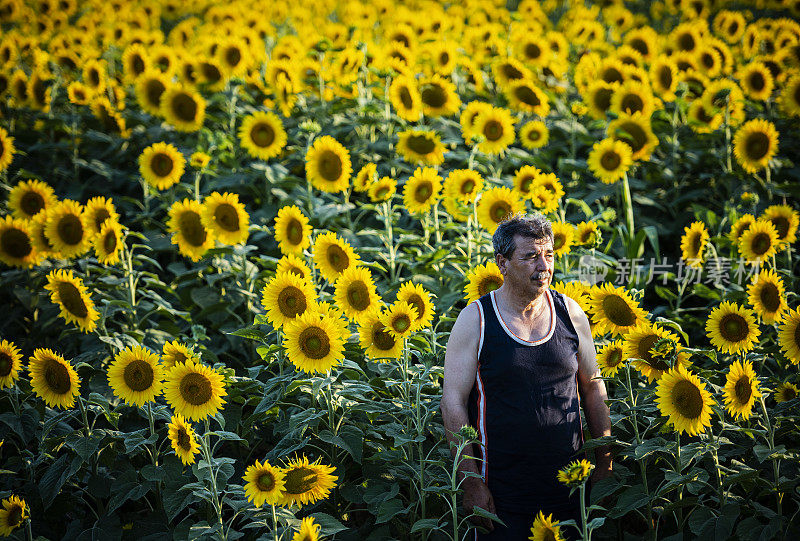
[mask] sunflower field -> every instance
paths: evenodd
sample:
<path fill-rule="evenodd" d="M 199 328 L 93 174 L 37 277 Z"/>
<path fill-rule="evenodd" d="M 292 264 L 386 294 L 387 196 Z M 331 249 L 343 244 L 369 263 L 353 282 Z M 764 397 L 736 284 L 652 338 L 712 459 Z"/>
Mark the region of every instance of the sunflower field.
<path fill-rule="evenodd" d="M 466 304 L 503 285 L 490 242 L 498 223 L 513 214 L 540 212 L 552 220 L 557 258 L 553 288 L 575 299 L 589 315 L 612 417 L 612 436 L 586 440 L 586 458 L 558 476 L 591 498 L 580 523 L 559 523 L 531 508 L 531 539 L 732 539 L 747 541 L 800 538 L 800 260 L 796 248 L 800 203 L 800 4 L 795 0 L 606 0 L 594 3 L 571 0 L 340 0 L 0 0 L 0 453 L 0 535 L 21 539 L 460 540 L 472 535 L 471 515 L 486 511 L 461 508 L 456 453 L 476 437 L 467 427 L 448 444 L 439 410 L 445 348 L 455 317 Z M 609 445 L 614 455 L 614 475 L 588 486 L 594 448 Z"/>

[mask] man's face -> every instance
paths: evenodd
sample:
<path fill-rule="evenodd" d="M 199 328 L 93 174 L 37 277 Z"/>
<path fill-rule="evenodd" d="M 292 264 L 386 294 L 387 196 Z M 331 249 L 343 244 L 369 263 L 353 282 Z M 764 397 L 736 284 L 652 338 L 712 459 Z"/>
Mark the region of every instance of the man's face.
<path fill-rule="evenodd" d="M 504 284 L 508 285 L 512 292 L 531 300 L 538 297 L 550 287 L 554 271 L 554 253 L 551 239 L 534 239 L 516 235 L 514 238 L 516 247 L 509 259 L 499 254 L 496 258 L 497 263 L 504 278 Z"/>

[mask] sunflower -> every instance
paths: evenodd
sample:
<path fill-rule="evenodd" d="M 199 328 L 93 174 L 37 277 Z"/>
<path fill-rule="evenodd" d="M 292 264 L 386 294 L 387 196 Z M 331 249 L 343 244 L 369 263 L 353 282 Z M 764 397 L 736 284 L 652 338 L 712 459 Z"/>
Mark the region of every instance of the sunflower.
<path fill-rule="evenodd" d="M 536 189 L 539 185 L 539 180 L 542 175 L 542 171 L 536 167 L 529 165 L 524 165 L 515 172 L 513 179 L 513 190 L 518 193 L 525 199 L 530 199 L 534 196 Z"/>
<path fill-rule="evenodd" d="M 368 191 L 371 185 L 376 182 L 377 166 L 374 162 L 369 162 L 362 166 L 362 167 L 353 179 L 353 187 L 355 191 L 362 192 Z"/>
<path fill-rule="evenodd" d="M 787 381 L 788 382 L 783 382 L 775 389 L 774 396 L 776 402 L 779 403 L 786 402 L 797 398 L 800 391 L 797 386 Z"/>
<path fill-rule="evenodd" d="M 702 134 L 712 133 L 718 129 L 722 124 L 724 120 L 724 116 L 722 112 L 718 112 L 714 114 L 710 114 L 703 100 L 694 100 L 689 106 L 687 113 L 688 124 L 695 133 Z"/>
<path fill-rule="evenodd" d="M 190 166 L 196 169 L 201 170 L 205 169 L 210 164 L 211 158 L 208 154 L 199 151 L 191 154 L 189 162 Z"/>
<path fill-rule="evenodd" d="M 330 282 L 335 282 L 338 278 L 345 270 L 358 264 L 360 258 L 354 251 L 350 244 L 339 238 L 332 232 L 326 232 L 316 237 L 312 251 L 314 263 L 320 271 L 323 277 Z"/>
<path fill-rule="evenodd" d="M 14 138 L 10 136 L 4 128 L 0 127 L 0 172 L 5 171 L 11 163 L 14 155 L 16 151 L 14 143 Z"/>
<path fill-rule="evenodd" d="M 765 323 L 770 324 L 780 321 L 788 307 L 786 300 L 783 280 L 772 269 L 764 269 L 753 279 L 753 283 L 748 286 L 748 301 Z"/>
<path fill-rule="evenodd" d="M 678 67 L 673 59 L 667 56 L 660 56 L 650 65 L 649 72 L 650 84 L 656 95 L 662 100 L 667 102 L 671 102 L 675 100 L 679 79 Z"/>
<path fill-rule="evenodd" d="M 284 345 L 289 359 L 297 369 L 310 374 L 327 372 L 339 364 L 344 355 L 344 343 L 348 336 L 346 321 L 327 313 L 308 311 L 285 324 L 285 340 Z"/>
<path fill-rule="evenodd" d="M 800 116 L 800 74 L 796 74 L 791 77 L 785 83 L 778 99 L 782 109 L 787 115 L 795 117 Z M 0 170 L 2 170 L 2 160 L 0 160 Z"/>
<path fill-rule="evenodd" d="M 298 255 L 302 254 L 305 249 L 310 247 L 312 228 L 309 223 L 309 221 L 296 205 L 283 206 L 278 212 L 275 221 L 275 238 L 281 253 Z"/>
<path fill-rule="evenodd" d="M 214 415 L 220 410 L 225 402 L 222 397 L 227 395 L 223 376 L 212 369 L 188 359 L 184 364 L 177 364 L 166 373 L 166 380 L 163 386 L 164 397 L 177 414 L 179 414 L 192 421 L 198 421 Z"/>
<path fill-rule="evenodd" d="M 202 127 L 205 116 L 206 102 L 197 92 L 188 87 L 179 84 L 169 86 L 161 93 L 159 111 L 161 116 L 178 130 L 184 132 L 195 132 Z"/>
<path fill-rule="evenodd" d="M 726 382 L 723 393 L 723 398 L 726 408 L 731 416 L 748 420 L 756 399 L 762 396 L 756 375 L 750 362 L 735 360 L 731 366 L 726 377 Z"/>
<path fill-rule="evenodd" d="M 49 407 L 70 408 L 74 405 L 75 398 L 79 393 L 79 378 L 77 373 L 71 365 L 60 355 L 49 349 L 37 348 L 29 359 L 29 365 L 28 369 L 31 377 L 30 383 L 34 393 L 45 401 Z"/>
<path fill-rule="evenodd" d="M 137 43 L 127 46 L 122 54 L 122 59 L 123 77 L 125 83 L 134 83 L 138 77 L 147 71 L 150 67 L 150 58 L 148 52 L 142 44 Z"/>
<path fill-rule="evenodd" d="M 197 435 L 192 427 L 181 414 L 174 414 L 168 427 L 168 436 L 172 447 L 176 455 L 184 465 L 190 465 L 195 463 L 195 457 L 200 451 L 200 446 L 197 441 Z"/>
<path fill-rule="evenodd" d="M 3 509 L 0 509 L 0 535 L 6 536 L 10 536 L 15 528 L 22 526 L 25 521 L 29 518 L 29 514 L 28 507 L 24 499 L 13 495 L 6 499 L 2 500 Z"/>
<path fill-rule="evenodd" d="M 19 371 L 21 367 L 22 356 L 20 351 L 13 343 L 3 339 L 0 343 L 0 389 L 13 386 L 16 381 L 19 377 Z"/>
<path fill-rule="evenodd" d="M 459 110 L 461 103 L 459 96 L 453 83 L 437 74 L 420 80 L 419 85 L 422 107 L 424 115 L 428 117 L 448 116 L 454 114 Z"/>
<path fill-rule="evenodd" d="M 319 541 L 321 526 L 315 523 L 313 517 L 306 517 L 302 519 L 300 528 L 294 535 L 291 541 Z"/>
<path fill-rule="evenodd" d="M 408 302 L 397 300 L 393 304 L 382 311 L 379 317 L 381 323 L 383 323 L 386 329 L 397 341 L 406 338 L 418 328 L 416 321 L 420 318 L 416 308 Z"/>
<path fill-rule="evenodd" d="M 304 260 L 293 254 L 287 254 L 277 261 L 276 274 L 280 274 L 286 272 L 290 272 L 301 278 L 308 280 L 311 280 L 311 270 Z"/>
<path fill-rule="evenodd" d="M 431 207 L 439 198 L 442 186 L 442 179 L 434 168 L 426 168 L 419 167 L 414 172 L 412 176 L 406 181 L 403 194 L 403 198 L 405 206 L 408 212 L 412 214 L 420 214 L 428 211 Z"/>
<path fill-rule="evenodd" d="M 561 535 L 560 530 L 559 521 L 553 519 L 552 514 L 545 516 L 542 511 L 539 511 L 534 520 L 531 529 L 531 535 L 528 539 L 532 541 L 564 541 L 564 537 Z"/>
<path fill-rule="evenodd" d="M 7 265 L 16 267 L 27 268 L 36 263 L 39 256 L 35 248 L 35 243 L 33 239 L 33 233 L 28 221 L 10 216 L 6 216 L 0 219 L 0 260 Z"/>
<path fill-rule="evenodd" d="M 773 77 L 770 71 L 764 63 L 757 61 L 752 61 L 740 69 L 738 76 L 743 92 L 751 99 L 755 101 L 765 101 L 771 96 L 774 88 L 774 82 Z"/>
<path fill-rule="evenodd" d="M 514 127 L 515 119 L 509 110 L 499 107 L 494 107 L 481 113 L 476 117 L 473 125 L 473 129 L 475 134 L 483 138 L 477 145 L 478 150 L 485 154 L 498 154 L 509 146 L 515 139 L 515 132 Z"/>
<path fill-rule="evenodd" d="M 552 223 L 554 255 L 558 256 L 563 256 L 568 254 L 573 244 L 575 233 L 575 229 L 573 225 L 567 222 L 553 221 Z"/>
<path fill-rule="evenodd" d="M 164 190 L 179 182 L 185 170 L 185 159 L 181 152 L 173 145 L 162 142 L 158 142 L 151 145 L 144 150 L 138 159 L 140 175 L 153 187 L 160 190 Z"/>
<path fill-rule="evenodd" d="M 414 331 L 427 327 L 433 322 L 434 306 L 431 298 L 431 294 L 420 284 L 414 284 L 411 282 L 405 282 L 400 288 L 397 293 L 397 300 L 406 302 L 416 309 L 416 318 L 414 322 Z"/>
<path fill-rule="evenodd" d="M 689 266 L 701 269 L 705 258 L 705 251 L 710 235 L 705 225 L 699 221 L 695 221 L 690 226 L 684 227 L 684 234 L 681 239 L 682 258 Z"/>
<path fill-rule="evenodd" d="M 593 247 L 599 245 L 601 240 L 601 234 L 598 228 L 597 222 L 593 221 L 586 222 L 585 220 L 575 226 L 575 237 L 574 241 L 576 245 Z"/>
<path fill-rule="evenodd" d="M 546 146 L 549 140 L 549 131 L 545 123 L 538 120 L 525 123 L 519 130 L 519 138 L 525 148 L 531 150 L 537 149 Z"/>
<path fill-rule="evenodd" d="M 357 266 L 352 266 L 342 272 L 336 282 L 334 295 L 335 305 L 342 310 L 347 317 L 358 322 L 367 314 L 377 308 L 380 301 L 372 276 L 368 268 Z"/>
<path fill-rule="evenodd" d="M 81 204 L 71 200 L 65 200 L 54 205 L 52 209 L 48 210 L 45 231 L 47 238 L 61 257 L 68 258 L 82 255 L 89 247 L 91 240 L 91 229 Z"/>
<path fill-rule="evenodd" d="M 617 340 L 608 343 L 601 347 L 597 352 L 597 363 L 604 377 L 614 377 L 624 363 L 626 359 L 624 351 L 624 340 Z"/>
<path fill-rule="evenodd" d="M 739 240 L 745 231 L 746 231 L 755 223 L 756 219 L 752 214 L 745 214 L 740 217 L 731 225 L 731 229 L 727 236 L 734 245 L 738 245 Z"/>
<path fill-rule="evenodd" d="M 744 170 L 750 173 L 755 173 L 767 166 L 769 161 L 778 151 L 778 133 L 773 123 L 763 119 L 753 119 L 743 124 L 737 131 L 734 137 L 734 154 L 737 160 Z"/>
<path fill-rule="evenodd" d="M 658 325 L 643 321 L 623 335 L 624 347 L 624 354 L 626 359 L 633 359 L 631 364 L 651 382 L 660 379 L 665 372 L 677 365 L 688 365 L 688 356 L 681 351 L 677 335 L 665 330 Z"/>
<path fill-rule="evenodd" d="M 436 166 L 441 164 L 444 160 L 444 155 L 445 147 L 441 142 L 439 135 L 434 131 L 428 130 L 410 129 L 398 133 L 398 142 L 396 148 L 398 153 L 402 156 L 404 160 L 413 164 Z"/>
<path fill-rule="evenodd" d="M 244 205 L 240 202 L 237 194 L 226 192 L 222 194 L 215 192 L 205 198 L 202 206 L 201 217 L 204 227 L 213 233 L 215 239 L 225 244 L 233 245 L 246 242 L 248 237 L 249 221 L 249 216 L 246 211 Z"/>
<path fill-rule="evenodd" d="M 594 467 L 592 463 L 584 459 L 571 462 L 557 473 L 557 480 L 568 487 L 576 487 L 581 485 L 587 481 Z"/>
<path fill-rule="evenodd" d="M 751 310 L 729 301 L 725 301 L 712 311 L 707 320 L 705 328 L 713 346 L 722 352 L 731 354 L 744 353 L 751 350 L 757 342 L 760 335 L 760 330 L 756 322 L 755 313 Z"/>
<path fill-rule="evenodd" d="M 793 310 L 788 311 L 778 329 L 778 341 L 781 349 L 789 360 L 794 364 L 800 363 L 800 307 Z"/>
<path fill-rule="evenodd" d="M 48 284 L 43 287 L 50 292 L 51 301 L 59 306 L 61 316 L 69 323 L 76 323 L 83 332 L 87 333 L 95 330 L 99 315 L 81 279 L 74 276 L 70 269 L 52 270 L 47 276 Z"/>
<path fill-rule="evenodd" d="M 403 348 L 403 340 L 395 338 L 387 329 L 385 325 L 380 321 L 380 311 L 374 310 L 363 317 L 359 323 L 359 341 L 367 356 L 374 360 L 383 361 L 391 359 L 397 359 L 401 356 Z"/>
<path fill-rule="evenodd" d="M 47 257 L 57 255 L 53 247 L 45 233 L 45 228 L 47 220 L 48 210 L 38 214 L 33 218 L 27 222 L 31 236 L 31 242 L 36 252 L 37 259 L 41 260 Z"/>
<path fill-rule="evenodd" d="M 492 66 L 492 71 L 496 84 L 502 89 L 506 88 L 516 81 L 533 78 L 533 72 L 520 61 L 514 58 L 507 57 L 497 59 Z"/>
<path fill-rule="evenodd" d="M 594 175 L 598 177 L 604 184 L 613 184 L 624 177 L 632 164 L 632 151 L 630 146 L 624 141 L 608 138 L 594 144 L 587 161 L 587 165 Z"/>
<path fill-rule="evenodd" d="M 256 507 L 260 507 L 266 504 L 271 505 L 275 505 L 279 503 L 282 497 L 282 493 L 285 489 L 285 474 L 282 469 L 272 465 L 266 460 L 262 463 L 256 459 L 254 464 L 247 467 L 243 479 L 246 483 L 244 487 L 245 494 L 248 500 L 252 502 Z"/>
<path fill-rule="evenodd" d="M 396 182 L 392 178 L 384 176 L 370 186 L 368 190 L 368 196 L 373 203 L 377 203 L 390 200 L 396 192 Z"/>
<path fill-rule="evenodd" d="M 463 140 L 468 142 L 478 133 L 475 129 L 475 121 L 480 114 L 491 110 L 494 107 L 488 103 L 477 101 L 472 101 L 465 106 L 460 116 L 459 122 L 460 121 Z"/>
<path fill-rule="evenodd" d="M 658 383 L 656 393 L 657 397 L 656 401 L 662 414 L 669 417 L 668 422 L 680 433 L 685 432 L 690 435 L 697 435 L 706 427 L 710 427 L 712 408 L 714 401 L 711 395 L 697 376 L 689 372 L 681 365 L 663 374 Z"/>
<path fill-rule="evenodd" d="M 549 100 L 546 94 L 536 85 L 530 79 L 521 79 L 512 82 L 505 87 L 504 93 L 510 107 L 517 111 L 534 114 L 542 117 L 546 117 L 550 110 Z"/>
<path fill-rule="evenodd" d="M 392 82 L 389 88 L 389 99 L 398 116 L 409 122 L 415 122 L 419 120 L 423 108 L 422 97 L 416 81 L 413 77 L 406 75 L 398 75 Z"/>
<path fill-rule="evenodd" d="M 315 141 L 308 151 L 305 158 L 305 167 L 307 177 L 313 186 L 325 192 L 334 193 L 342 192 L 347 189 L 352 171 L 350 155 L 347 149 L 331 136 L 323 136 Z"/>
<path fill-rule="evenodd" d="M 281 504 L 290 507 L 295 505 L 299 508 L 306 504 L 310 504 L 327 497 L 336 484 L 337 477 L 331 474 L 335 471 L 334 467 L 320 463 L 319 459 L 310 463 L 307 457 L 303 456 L 289 461 L 283 469 L 285 480 Z"/>
<path fill-rule="evenodd" d="M 477 171 L 466 169 L 451 170 L 443 184 L 443 192 L 446 197 L 450 196 L 464 203 L 471 203 L 483 188 L 484 182 L 483 178 Z"/>
<path fill-rule="evenodd" d="M 720 78 L 707 83 L 702 93 L 701 98 L 705 104 L 708 111 L 719 111 L 727 114 L 729 122 L 731 126 L 737 126 L 743 122 L 746 116 L 745 109 L 746 100 L 743 92 L 739 86 L 732 80 L 724 78 Z M 702 75 L 695 73 L 692 75 L 700 80 L 704 80 Z"/>
<path fill-rule="evenodd" d="M 494 261 L 489 261 L 483 265 L 479 265 L 468 272 L 465 278 L 467 282 L 464 287 L 465 297 L 468 304 L 489 293 L 494 290 L 499 289 L 503 284 L 504 278 L 497 265 Z"/>
<path fill-rule="evenodd" d="M 9 191 L 8 200 L 8 206 L 14 217 L 27 220 L 32 218 L 40 212 L 53 206 L 57 201 L 53 188 L 40 180 L 32 180 L 22 181 Z"/>
<path fill-rule="evenodd" d="M 170 84 L 170 78 L 165 74 L 157 70 L 151 70 L 145 72 L 137 78 L 134 87 L 134 92 L 138 103 L 141 109 L 150 115 L 157 116 L 161 114 L 161 100 L 164 93 Z"/>
<path fill-rule="evenodd" d="M 588 114 L 593 118 L 598 120 L 605 119 L 608 111 L 611 106 L 611 100 L 615 91 L 618 87 L 620 83 L 610 83 L 603 80 L 595 80 L 588 84 L 587 88 L 583 93 L 583 99 L 586 104 Z"/>
<path fill-rule="evenodd" d="M 514 192 L 505 186 L 494 187 L 482 193 L 477 203 L 476 212 L 479 223 L 492 235 L 499 224 L 505 220 L 524 211 L 524 204 L 520 197 Z"/>
<path fill-rule="evenodd" d="M 621 84 L 614 92 L 611 98 L 609 110 L 614 113 L 631 115 L 638 113 L 642 114 L 644 118 L 649 118 L 656 107 L 654 97 L 648 83 L 643 83 L 633 80 L 628 80 Z"/>
<path fill-rule="evenodd" d="M 186 198 L 181 202 L 174 202 L 169 210 L 169 219 L 167 223 L 168 232 L 172 233 L 171 242 L 178 245 L 180 253 L 194 261 L 198 261 L 206 251 L 214 246 L 214 233 L 203 225 L 201 218 L 203 207 L 200 202 Z"/>
<path fill-rule="evenodd" d="M 123 247 L 122 232 L 122 227 L 116 220 L 106 220 L 103 224 L 98 235 L 93 238 L 93 246 L 97 260 L 104 265 L 113 265 L 119 262 L 119 254 Z"/>
<path fill-rule="evenodd" d="M 158 355 L 140 346 L 126 348 L 118 353 L 108 369 L 107 376 L 108 382 L 114 394 L 129 405 L 143 406 L 148 402 L 155 401 L 156 397 L 162 393 L 163 372 Z"/>
<path fill-rule="evenodd" d="M 778 234 L 778 239 L 780 243 L 779 249 L 783 249 L 786 246 L 795 242 L 797 238 L 796 234 L 800 220 L 800 215 L 791 207 L 787 205 L 776 205 L 770 206 L 764 210 L 762 217 L 772 223 Z"/>
<path fill-rule="evenodd" d="M 779 244 L 779 238 L 777 230 L 771 222 L 765 219 L 761 218 L 753 223 L 748 229 L 741 234 L 738 244 L 739 252 L 747 262 L 758 262 L 766 260 L 773 256 L 777 251 Z"/>
<path fill-rule="evenodd" d="M 241 144 L 251 156 L 265 161 L 280 154 L 287 142 L 287 135 L 279 117 L 271 112 L 256 111 L 244 119 L 238 133 Z"/>
<path fill-rule="evenodd" d="M 277 275 L 265 285 L 262 294 L 262 305 L 267 311 L 267 319 L 276 329 L 304 314 L 316 304 L 317 296 L 311 283 L 292 272 L 284 272 Z"/>
<path fill-rule="evenodd" d="M 631 159 L 636 160 L 648 160 L 659 141 L 652 131 L 650 120 L 640 113 L 632 115 L 621 115 L 616 119 L 609 123 L 607 131 L 614 140 L 623 142 L 630 146 L 632 152 Z"/>
<path fill-rule="evenodd" d="M 89 200 L 84 207 L 84 214 L 90 235 L 94 237 L 100 234 L 103 224 L 107 221 L 113 221 L 115 222 L 119 220 L 119 215 L 116 211 L 113 201 L 102 196 L 97 196 Z"/>
<path fill-rule="evenodd" d="M 622 288 L 606 283 L 593 289 L 590 296 L 590 304 L 592 315 L 592 320 L 598 327 L 599 333 L 611 332 L 613 334 L 622 335 L 630 331 L 640 323 L 646 320 L 646 313 L 631 296 L 629 292 Z"/>
<path fill-rule="evenodd" d="M 175 365 L 184 363 L 190 360 L 196 363 L 200 363 L 200 356 L 191 349 L 177 340 L 170 342 L 165 342 L 162 349 L 161 364 L 164 369 L 172 369 Z"/>

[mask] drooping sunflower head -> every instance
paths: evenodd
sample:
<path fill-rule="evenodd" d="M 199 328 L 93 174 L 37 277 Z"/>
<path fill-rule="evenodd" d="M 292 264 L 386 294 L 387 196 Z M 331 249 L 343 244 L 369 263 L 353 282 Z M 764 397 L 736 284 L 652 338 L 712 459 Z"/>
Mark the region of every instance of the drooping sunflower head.
<path fill-rule="evenodd" d="M 658 382 L 656 393 L 657 397 L 656 401 L 662 414 L 669 417 L 668 422 L 680 433 L 685 432 L 690 435 L 697 435 L 706 427 L 710 427 L 712 408 L 714 401 L 711 395 L 697 376 L 689 372 L 682 366 L 678 366 L 663 375 Z"/>
<path fill-rule="evenodd" d="M 797 238 L 798 225 L 800 225 L 800 214 L 788 205 L 780 204 L 770 206 L 764 210 L 762 217 L 770 222 L 775 228 L 778 234 L 778 239 L 781 245 L 777 248 L 781 250 L 787 246 L 795 242 Z"/>
<path fill-rule="evenodd" d="M 531 529 L 531 536 L 528 538 L 534 541 L 564 541 L 564 537 L 561 535 L 560 530 L 559 521 L 555 520 L 552 514 L 545 516 L 542 511 L 539 511 L 534 520 Z"/>
<path fill-rule="evenodd" d="M 768 220 L 760 218 L 747 229 L 743 232 L 739 238 L 738 244 L 739 252 L 747 262 L 758 262 L 763 261 L 773 256 L 777 251 L 779 244 L 779 238 L 777 230 L 773 224 Z"/>
<path fill-rule="evenodd" d="M 271 505 L 275 505 L 279 503 L 282 497 L 282 493 L 285 489 L 285 472 L 280 468 L 272 465 L 266 460 L 262 463 L 256 459 L 255 464 L 248 466 L 242 479 L 247 483 L 244 486 L 245 494 L 248 500 L 252 502 L 255 506 L 260 507 L 266 504 Z"/>
<path fill-rule="evenodd" d="M 166 373 L 166 380 L 163 386 L 165 398 L 175 412 L 192 421 L 198 421 L 214 415 L 220 410 L 225 402 L 223 398 L 227 393 L 223 376 L 212 369 L 188 359 L 184 364 L 177 364 Z"/>
<path fill-rule="evenodd" d="M 362 167 L 356 175 L 353 182 L 353 187 L 355 191 L 362 192 L 368 191 L 369 187 L 376 182 L 377 166 L 374 162 L 368 162 L 362 166 Z"/>
<path fill-rule="evenodd" d="M 593 247 L 599 245 L 602 240 L 602 234 L 599 229 L 596 221 L 583 221 L 576 225 L 575 234 L 575 244 L 583 246 Z"/>
<path fill-rule="evenodd" d="M 205 198 L 202 207 L 201 218 L 204 227 L 211 232 L 216 239 L 223 243 L 233 245 L 246 242 L 249 234 L 249 216 L 244 206 L 239 200 L 238 194 L 225 192 L 225 193 L 214 192 L 209 196 Z"/>
<path fill-rule="evenodd" d="M 348 335 L 346 322 L 328 311 L 315 311 L 311 310 L 299 316 L 295 320 L 287 322 L 284 329 L 286 338 L 284 345 L 289 359 L 297 369 L 310 374 L 327 372 L 339 364 L 344 354 L 344 341 Z"/>
<path fill-rule="evenodd" d="M 758 275 L 754 277 L 753 282 L 747 288 L 749 304 L 753 306 L 755 311 L 765 323 L 771 324 L 782 319 L 784 312 L 789 308 L 785 296 L 785 287 L 783 281 L 773 269 L 764 269 Z"/>
<path fill-rule="evenodd" d="M 368 188 L 367 192 L 370 199 L 374 204 L 391 200 L 395 194 L 397 189 L 397 183 L 392 177 L 384 176 L 379 179 Z"/>
<path fill-rule="evenodd" d="M 774 398 L 777 403 L 785 402 L 796 399 L 800 393 L 800 389 L 795 385 L 787 381 L 780 384 L 774 391 Z"/>
<path fill-rule="evenodd" d="M 280 118 L 272 112 L 257 111 L 244 119 L 238 133 L 241 144 L 252 157 L 266 161 L 280 154 L 287 142 L 287 136 Z"/>
<path fill-rule="evenodd" d="M 445 148 L 441 141 L 439 136 L 435 131 L 414 129 L 411 129 L 400 132 L 398 135 L 397 152 L 407 161 L 413 164 L 435 166 L 440 165 L 444 160 L 444 152 Z"/>
<path fill-rule="evenodd" d="M 549 130 L 544 122 L 539 120 L 535 120 L 525 123 L 519 130 L 519 138 L 522 144 L 526 149 L 533 150 L 545 147 L 549 140 Z"/>
<path fill-rule="evenodd" d="M 171 242 L 178 245 L 180 253 L 188 257 L 193 261 L 199 260 L 205 252 L 214 246 L 214 235 L 212 231 L 204 226 L 201 216 L 204 207 L 200 202 L 187 198 L 181 202 L 177 201 L 169 208 L 169 218 L 167 224 L 168 231 L 172 233 Z"/>
<path fill-rule="evenodd" d="M 595 466 L 592 463 L 584 459 L 572 462 L 558 472 L 557 478 L 561 483 L 571 487 L 579 486 L 587 481 Z"/>
<path fill-rule="evenodd" d="M 49 407 L 58 407 L 63 409 L 70 408 L 74 405 L 75 398 L 79 393 L 79 379 L 76 371 L 62 356 L 49 349 L 37 348 L 29 359 L 29 365 L 28 369 L 31 377 L 31 386 L 35 394 L 44 400 Z"/>
<path fill-rule="evenodd" d="M 591 297 L 590 301 L 592 321 L 598 326 L 601 332 L 609 332 L 620 335 L 624 334 L 646 319 L 646 313 L 624 288 L 615 287 L 608 282 L 591 290 Z"/>
<path fill-rule="evenodd" d="M 174 414 L 168 427 L 168 434 L 171 446 L 184 465 L 189 465 L 195 463 L 195 457 L 200 451 L 200 446 L 197 441 L 197 437 L 190 423 L 180 414 Z"/>
<path fill-rule="evenodd" d="M 320 458 L 311 463 L 306 456 L 301 456 L 289 461 L 283 469 L 284 475 L 284 484 L 282 504 L 290 507 L 296 505 L 299 509 L 303 505 L 313 503 L 327 497 L 336 484 L 337 476 L 333 475 L 335 468 L 321 463 Z"/>
<path fill-rule="evenodd" d="M 431 207 L 439 198 L 442 187 L 442 178 L 434 168 L 424 167 L 419 167 L 414 172 L 410 178 L 406 181 L 403 193 L 403 198 L 405 206 L 408 212 L 414 214 L 420 214 L 428 211 Z"/>
<path fill-rule="evenodd" d="M 743 124 L 737 131 L 734 137 L 734 154 L 737 160 L 744 170 L 750 173 L 755 173 L 766 167 L 778 149 L 778 132 L 772 122 L 764 119 L 753 119 Z"/>
<path fill-rule="evenodd" d="M 163 377 L 163 372 L 158 355 L 140 346 L 126 348 L 118 353 L 109 367 L 107 377 L 114 394 L 129 405 L 143 406 L 147 402 L 154 401 L 157 396 L 161 394 Z"/>
<path fill-rule="evenodd" d="M 278 243 L 280 251 L 284 254 L 290 254 L 299 255 L 311 245 L 311 236 L 312 228 L 307 217 L 301 211 L 296 205 L 288 205 L 283 207 L 279 210 L 275 220 L 275 238 Z"/>
<path fill-rule="evenodd" d="M 0 534 L 6 536 L 10 536 L 14 529 L 22 526 L 25 521 L 29 518 L 29 510 L 27 504 L 24 499 L 19 498 L 18 496 L 13 495 L 6 499 L 2 500 L 2 509 L 0 509 Z"/>
<path fill-rule="evenodd" d="M 734 354 L 747 352 L 754 347 L 760 335 L 760 330 L 757 324 L 754 312 L 735 303 L 724 300 L 720 305 L 711 312 L 705 326 L 708 335 L 713 346 L 724 353 Z"/>
<path fill-rule="evenodd" d="M 710 235 L 704 223 L 695 220 L 691 225 L 684 228 L 684 234 L 681 239 L 682 258 L 690 266 L 700 268 L 705 258 L 705 251 Z"/>
<path fill-rule="evenodd" d="M 86 287 L 81 279 L 73 275 L 72 271 L 68 269 L 52 270 L 47 277 L 48 283 L 44 288 L 50 292 L 51 301 L 59 306 L 61 315 L 67 322 L 77 324 L 82 332 L 89 333 L 95 329 L 100 315 L 96 309 Z"/>
<path fill-rule="evenodd" d="M 19 349 L 13 343 L 3 339 L 0 343 L 0 389 L 13 386 L 16 381 L 19 377 L 19 371 L 21 367 L 22 355 Z"/>
<path fill-rule="evenodd" d="M 343 271 L 337 280 L 335 286 L 334 298 L 336 306 L 340 308 L 349 319 L 359 321 L 368 313 L 378 308 L 379 298 L 372 276 L 368 268 L 359 266 L 354 266 Z"/>
<path fill-rule="evenodd" d="M 588 166 L 592 173 L 604 183 L 609 184 L 616 182 L 624 177 L 632 164 L 633 160 L 631 147 L 624 141 L 608 138 L 594 144 L 587 161 Z"/>
<path fill-rule="evenodd" d="M 344 146 L 331 136 L 324 136 L 317 139 L 307 152 L 305 160 L 306 175 L 312 185 L 323 191 L 331 193 L 338 193 L 347 189 L 352 171 L 351 160 L 349 152 Z"/>
<path fill-rule="evenodd" d="M 731 366 L 727 375 L 723 393 L 723 398 L 726 408 L 732 416 L 744 419 L 749 419 L 755 402 L 762 394 L 760 390 L 757 377 L 751 363 L 747 361 L 735 360 Z"/>
<path fill-rule="evenodd" d="M 496 186 L 482 193 L 477 203 L 476 211 L 479 223 L 492 235 L 499 224 L 510 217 L 523 212 L 524 208 L 524 204 L 519 196 L 504 186 Z"/>
<path fill-rule="evenodd" d="M 0 260 L 7 265 L 16 267 L 25 268 L 29 267 L 37 261 L 38 256 L 29 223 L 23 219 L 15 218 L 9 215 L 0 219 Z"/>
<path fill-rule="evenodd" d="M 198 93 L 190 88 L 179 85 L 170 85 L 162 93 L 160 99 L 159 114 L 178 130 L 189 133 L 199 130 L 205 118 L 206 102 Z"/>
<path fill-rule="evenodd" d="M 311 279 L 311 270 L 304 260 L 299 257 L 292 254 L 287 254 L 278 261 L 276 268 L 276 274 L 280 274 L 286 272 L 290 272 L 304 279 L 309 280 Z"/>
<path fill-rule="evenodd" d="M 480 265 L 469 271 L 466 276 L 466 283 L 464 288 L 465 296 L 467 303 L 471 303 L 494 290 L 499 289 L 503 284 L 504 278 L 497 265 L 494 261 L 488 261 L 486 264 Z"/>
<path fill-rule="evenodd" d="M 8 206 L 14 217 L 28 220 L 32 218 L 42 211 L 52 207 L 57 201 L 54 191 L 48 184 L 38 180 L 28 180 L 19 182 L 9 193 L 8 198 Z"/>

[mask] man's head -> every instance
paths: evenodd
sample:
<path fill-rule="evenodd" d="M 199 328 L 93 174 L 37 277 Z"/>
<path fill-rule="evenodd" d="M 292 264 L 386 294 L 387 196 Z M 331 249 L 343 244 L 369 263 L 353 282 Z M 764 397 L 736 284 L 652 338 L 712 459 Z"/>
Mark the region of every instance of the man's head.
<path fill-rule="evenodd" d="M 504 288 L 508 288 L 515 296 L 531 300 L 539 296 L 549 288 L 554 274 L 554 258 L 552 226 L 548 220 L 539 214 L 532 217 L 514 217 L 500 224 L 493 237 L 496 262 L 504 278 Z"/>
<path fill-rule="evenodd" d="M 500 223 L 497 228 L 492 238 L 493 245 L 495 256 L 501 255 L 507 259 L 511 258 L 517 247 L 515 237 L 518 236 L 535 240 L 542 241 L 549 239 L 553 244 L 554 238 L 551 224 L 542 214 L 535 214 L 532 216 L 515 216 Z"/>

